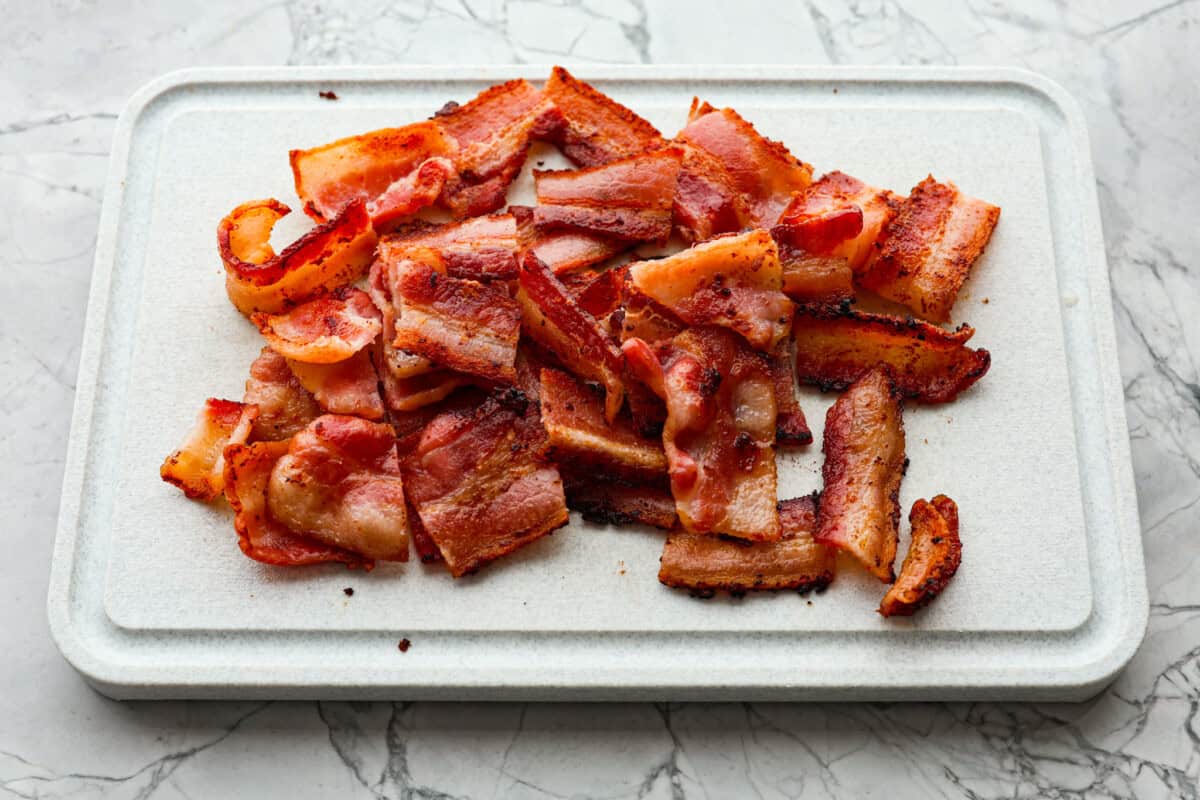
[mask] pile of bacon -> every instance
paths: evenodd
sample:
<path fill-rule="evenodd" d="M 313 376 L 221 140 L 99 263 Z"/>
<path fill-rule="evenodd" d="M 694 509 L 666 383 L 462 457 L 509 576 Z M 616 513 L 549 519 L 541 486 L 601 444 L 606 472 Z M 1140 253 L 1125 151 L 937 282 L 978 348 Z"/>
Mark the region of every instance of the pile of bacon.
<path fill-rule="evenodd" d="M 695 592 L 825 588 L 833 578 L 838 549 L 891 586 L 879 611 L 908 615 L 939 593 L 961 558 L 956 504 L 946 496 L 917 502 L 911 511 L 912 544 L 897 579 L 898 488 L 907 468 L 901 402 L 947 403 L 988 370 L 989 352 L 968 347 L 972 328 L 944 329 L 958 292 L 998 221 L 999 209 L 927 177 L 906 198 L 835 171 L 821 177 L 733 111 L 694 101 L 685 127 L 673 138 L 558 67 L 542 89 L 520 79 L 492 87 L 464 105 L 449 103 L 427 121 L 372 132 L 289 154 L 297 193 L 317 226 L 277 254 L 268 243 L 273 225 L 290 210 L 276 199 L 244 203 L 219 222 L 218 240 L 230 300 L 261 332 L 266 345 L 252 365 L 242 402 L 209 399 L 188 439 L 163 463 L 161 475 L 194 499 L 228 498 L 243 553 L 261 562 L 289 566 L 333 561 L 370 568 L 378 560 L 407 561 L 410 537 L 423 562 L 440 562 L 458 578 L 565 525 L 570 508 L 601 522 L 646 524 L 667 530 L 659 580 Z M 813 440 L 795 393 L 798 381 L 844 392 L 827 413 L 822 493 L 778 501 L 775 449 L 805 447 Z M 557 146 L 578 170 L 533 171 L 537 206 L 501 208 L 534 140 Z M 903 316 L 859 311 L 855 294 L 864 290 L 908 309 Z M 635 247 L 663 245 L 670 239 L 690 245 L 664 257 L 629 260 Z"/>

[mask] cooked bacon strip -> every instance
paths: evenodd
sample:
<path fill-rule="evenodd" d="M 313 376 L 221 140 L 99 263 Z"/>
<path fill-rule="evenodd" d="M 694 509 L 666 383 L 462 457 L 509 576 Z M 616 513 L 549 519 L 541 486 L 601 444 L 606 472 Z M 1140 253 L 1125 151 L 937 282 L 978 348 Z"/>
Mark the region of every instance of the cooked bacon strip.
<path fill-rule="evenodd" d="M 883 231 L 893 217 L 901 199 L 890 191 L 872 187 L 845 173 L 834 171 L 825 175 L 805 190 L 796 194 L 783 212 L 773 233 L 779 241 L 811 255 L 845 259 L 850 269 L 856 274 L 863 272 Z"/>
<path fill-rule="evenodd" d="M 947 321 L 959 291 L 972 266 L 983 251 L 999 218 L 1000 209 L 983 201 L 964 196 L 953 183 L 939 183 L 929 176 L 912 190 L 886 228 L 873 259 L 860 279 L 862 285 L 886 298 L 907 306 L 921 317 L 937 322 Z"/>
<path fill-rule="evenodd" d="M 700 533 L 722 533 L 751 540 L 776 540 L 780 535 L 776 504 L 776 470 L 774 449 L 776 414 L 773 383 L 764 357 L 751 351 L 738 336 L 720 328 L 692 328 L 660 346 L 657 354 L 642 339 L 627 340 L 622 347 L 632 372 L 666 401 L 668 414 L 663 439 L 677 511 L 684 529 Z"/>
<path fill-rule="evenodd" d="M 555 230 L 538 230 L 534 224 L 534 208 L 525 206 L 510 206 L 508 210 L 516 220 L 518 228 L 518 237 L 523 250 L 532 252 L 558 276 L 565 278 L 567 274 L 583 270 L 605 261 L 628 249 L 629 243 L 606 237 L 569 229 Z"/>
<path fill-rule="evenodd" d="M 580 166 L 594 166 L 663 147 L 666 142 L 656 128 L 638 115 L 588 84 L 573 77 L 565 68 L 555 66 L 543 92 L 555 105 L 565 119 L 565 123 L 552 138 L 567 157 Z"/>
<path fill-rule="evenodd" d="M 666 487 L 658 485 L 637 485 L 599 479 L 593 475 L 575 475 L 565 469 L 563 478 L 568 508 L 580 512 L 585 520 L 601 525 L 625 525 L 637 523 L 668 530 L 676 526 L 678 522 L 674 499 Z"/>
<path fill-rule="evenodd" d="M 798 308 L 792 324 L 796 345 L 796 372 L 800 380 L 817 385 L 824 390 L 845 388 L 875 365 L 887 364 L 897 387 L 904 396 L 932 403 L 948 402 L 968 388 L 988 371 L 991 356 L 987 350 L 970 348 L 965 345 L 975 332 L 966 324 L 952 332 L 918 321 L 845 309 Z"/>
<path fill-rule="evenodd" d="M 905 436 L 899 396 L 885 369 L 875 368 L 854 382 L 827 412 L 824 433 L 823 492 L 821 496 L 818 541 L 844 550 L 861 562 L 871 574 L 886 582 L 894 581 L 893 565 L 898 541 L 899 486 L 907 465 L 905 454 Z"/>
<path fill-rule="evenodd" d="M 259 412 L 257 406 L 209 397 L 199 414 L 195 425 L 181 446 L 167 457 L 160 468 L 160 475 L 163 480 L 180 488 L 189 498 L 209 501 L 221 494 L 224 487 L 223 467 L 223 449 L 230 444 L 241 444 L 247 441 Z"/>
<path fill-rule="evenodd" d="M 291 440 L 287 452 L 274 464 L 267 489 L 267 507 L 272 519 L 294 531 L 334 547 L 358 553 L 370 559 L 407 561 L 409 556 L 405 501 L 394 433 L 390 426 L 348 416 L 326 415 L 319 418 Z"/>
<path fill-rule="evenodd" d="M 345 360 L 369 345 L 382 332 L 381 314 L 367 293 L 351 287 L 341 287 L 331 294 L 310 300 L 282 314 L 253 313 L 251 319 L 274 350 L 289 359 L 312 364 L 330 364 Z"/>
<path fill-rule="evenodd" d="M 586 169 L 549 171 L 533 170 L 539 206 L 534 209 L 534 224 L 538 230 L 557 230 L 566 229 L 601 235 L 628 242 L 665 242 L 671 233 L 672 209 L 682 153 L 679 147 L 669 147 L 654 152 L 637 155 Z"/>
<path fill-rule="evenodd" d="M 302 430 L 323 412 L 310 392 L 303 387 L 284 357 L 268 347 L 264 347 L 256 360 L 251 364 L 243 398 L 244 403 L 255 405 L 260 410 L 251 430 L 251 441 L 276 441 L 290 438 Z"/>
<path fill-rule="evenodd" d="M 769 233 L 760 229 L 737 235 L 723 236 L 661 259 L 637 262 L 629 266 L 629 283 L 632 289 L 654 300 L 691 325 L 718 325 L 738 332 L 757 349 L 770 352 L 790 330 L 792 303 L 782 292 L 782 274 L 777 249 Z"/>
<path fill-rule="evenodd" d="M 782 290 L 793 301 L 806 305 L 841 305 L 854 299 L 853 273 L 845 258 L 829 256 L 816 256 L 785 244 L 779 244 L 779 253 L 782 270 Z"/>
<path fill-rule="evenodd" d="M 420 517 L 411 504 L 406 504 L 406 511 L 413 545 L 421 562 L 426 564 L 439 562 L 443 561 L 441 553 L 433 539 L 428 533 L 421 522 Z"/>
<path fill-rule="evenodd" d="M 688 589 L 701 596 L 710 596 L 719 590 L 741 595 L 748 591 L 793 589 L 805 592 L 814 589 L 821 591 L 833 581 L 836 567 L 835 551 L 816 541 L 814 537 L 817 527 L 817 505 L 812 495 L 780 502 L 779 509 L 782 538 L 771 542 L 753 542 L 676 530 L 665 541 L 658 580 L 669 587 Z"/>
<path fill-rule="evenodd" d="M 502 395 L 493 397 L 475 409 L 450 411 L 435 418 L 425 429 L 414 451 L 408 455 L 403 464 L 405 486 L 409 499 L 454 577 L 465 575 L 563 525 L 569 519 L 560 478 L 555 466 L 540 461 L 540 425 L 525 414 L 528 402 L 520 392 L 512 388 Z"/>
<path fill-rule="evenodd" d="M 324 413 L 355 416 L 376 421 L 384 417 L 384 407 L 379 390 L 379 379 L 371 358 L 371 350 L 361 350 L 350 358 L 334 364 L 314 364 L 289 360 L 288 365 L 302 386 L 311 393 Z"/>
<path fill-rule="evenodd" d="M 277 220 L 291 212 L 289 208 L 275 200 L 260 200 L 241 204 L 220 222 L 217 233 L 219 251 L 226 270 L 226 289 L 231 301 L 244 315 L 259 312 L 276 313 L 299 304 L 313 296 L 352 282 L 365 273 L 372 259 L 377 239 L 364 205 L 356 201 L 347 206 L 336 218 L 310 231 L 276 255 L 269 242 L 271 232 Z"/>
<path fill-rule="evenodd" d="M 599 320 L 608 316 L 621 307 L 625 283 L 627 279 L 627 270 L 622 267 L 610 269 L 594 276 L 588 276 L 589 280 L 575 296 L 576 301 L 583 310 Z"/>
<path fill-rule="evenodd" d="M 400 272 L 394 280 L 394 296 L 399 312 L 395 321 L 393 347 L 428 359 L 444 367 L 498 381 L 511 382 L 515 379 L 516 348 L 521 326 L 521 310 L 502 283 L 485 284 L 444 274 L 421 262 L 407 261 L 394 266 Z"/>
<path fill-rule="evenodd" d="M 383 237 L 378 247 L 378 260 L 388 264 L 412 256 L 413 250 L 421 250 L 420 260 L 428 260 L 428 251 L 433 251 L 448 274 L 454 277 L 485 281 L 496 279 L 508 280 L 516 277 L 518 270 L 518 229 L 516 219 L 510 213 L 470 218 L 462 221 L 438 225 L 424 222 L 414 223 Z"/>
<path fill-rule="evenodd" d="M 322 542 L 291 530 L 273 518 L 268 509 L 268 486 L 276 463 L 288 453 L 290 441 L 257 442 L 249 445 L 230 445 L 225 452 L 225 496 L 235 512 L 234 525 L 239 537 L 239 548 L 250 558 L 263 563 L 281 566 L 300 566 L 328 562 L 341 562 L 352 568 L 360 566 L 370 570 L 375 562 L 362 556 Z"/>
<path fill-rule="evenodd" d="M 697 242 L 717 234 L 749 227 L 769 227 L 775 223 L 795 192 L 807 188 L 812 180 L 812 167 L 795 158 L 782 144 L 765 138 L 732 109 L 717 109 L 694 98 L 686 127 L 678 133 L 675 141 L 687 145 L 676 203 L 676 220 L 686 237 Z"/>
<path fill-rule="evenodd" d="M 946 586 L 955 574 L 961 562 L 958 510 L 954 501 L 943 495 L 937 495 L 931 502 L 921 499 L 914 503 L 909 516 L 912 532 L 912 541 L 896 581 L 884 596 L 878 612 L 884 616 L 910 616 L 933 600 Z"/>
<path fill-rule="evenodd" d="M 522 328 L 529 337 L 555 354 L 567 368 L 582 378 L 598 382 L 606 388 L 605 419 L 613 422 L 622 405 L 624 396 L 623 365 L 621 354 L 594 318 L 580 308 L 563 285 L 535 255 L 526 253 L 522 266 L 517 297 L 522 313 Z"/>
<path fill-rule="evenodd" d="M 814 440 L 802 409 L 796 396 L 796 376 L 794 366 L 793 345 L 790 337 L 780 341 L 770 355 L 769 366 L 774 389 L 777 413 L 775 443 L 780 446 L 801 446 L 809 444 Z"/>
<path fill-rule="evenodd" d="M 661 442 L 643 438 L 634 431 L 630 421 L 619 416 L 611 425 L 605 420 L 603 402 L 596 394 L 572 376 L 557 369 L 542 368 L 540 384 L 540 410 L 542 422 L 549 439 L 551 457 L 560 464 L 568 464 L 577 472 L 590 468 L 595 474 L 635 481 L 651 481 L 665 477 L 668 466 Z"/>
<path fill-rule="evenodd" d="M 290 150 L 289 156 L 297 194 L 304 203 L 306 213 L 319 222 L 334 218 L 353 202 L 363 202 L 374 221 L 383 224 L 432 204 L 438 197 L 446 180 L 454 172 L 448 158 L 455 154 L 456 144 L 436 121 L 424 121 L 397 128 L 386 128 L 342 139 L 309 150 Z"/>

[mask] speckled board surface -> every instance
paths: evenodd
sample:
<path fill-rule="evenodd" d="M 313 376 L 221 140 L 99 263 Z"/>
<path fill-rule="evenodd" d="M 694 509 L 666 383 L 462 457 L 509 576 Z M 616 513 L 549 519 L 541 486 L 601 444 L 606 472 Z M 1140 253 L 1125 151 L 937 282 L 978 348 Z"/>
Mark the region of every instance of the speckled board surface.
<path fill-rule="evenodd" d="M 670 132 L 680 125 L 692 94 L 735 108 L 821 170 L 838 168 L 901 192 L 931 172 L 1003 207 L 1002 222 L 954 312 L 993 354 L 993 369 L 980 384 L 949 407 L 911 407 L 906 414 L 911 467 L 902 489 L 902 505 L 942 491 L 957 498 L 963 514 L 964 565 L 947 595 L 914 622 L 887 623 L 873 613 L 882 589 L 847 569 L 813 605 L 793 594 L 699 602 L 656 583 L 660 533 L 593 527 L 581 520 L 476 577 L 456 583 L 417 564 L 380 568 L 369 576 L 328 568 L 280 573 L 243 559 L 234 542 L 227 510 L 190 503 L 157 480 L 157 465 L 186 429 L 199 403 L 210 394 L 237 397 L 258 338 L 225 301 L 212 235 L 218 218 L 243 199 L 271 195 L 292 201 L 285 151 L 371 128 L 421 119 L 448 99 L 464 99 L 487 84 L 520 74 L 540 79 L 545 68 L 196 71 L 163 80 L 136 96 L 119 125 L 101 229 L 51 591 L 52 625 L 66 655 L 99 687 L 118 696 L 748 698 L 1079 697 L 1099 689 L 1135 650 L 1145 623 L 1145 589 L 1099 228 L 1085 133 L 1073 102 L 1053 85 L 1027 74 L 994 70 L 606 68 L 579 73 Z M 781 497 L 819 489 L 819 446 L 781 458 Z M 806 392 L 801 399 L 817 437 L 830 398 Z M 410 634 L 422 644 L 398 663 L 394 642 Z M 332 105 L 316 95 L 333 87 L 343 99 Z M 293 218 L 279 241 L 303 229 Z"/>

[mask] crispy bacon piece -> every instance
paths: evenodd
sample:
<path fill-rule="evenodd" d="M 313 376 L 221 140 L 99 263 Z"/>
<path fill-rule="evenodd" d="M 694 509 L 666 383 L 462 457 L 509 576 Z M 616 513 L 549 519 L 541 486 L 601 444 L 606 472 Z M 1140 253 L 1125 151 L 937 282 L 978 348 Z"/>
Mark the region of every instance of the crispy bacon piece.
<path fill-rule="evenodd" d="M 658 484 L 642 485 L 599 479 L 594 475 L 582 474 L 576 475 L 564 469 L 563 478 L 568 508 L 579 511 L 585 520 L 604 525 L 625 525 L 637 523 L 668 530 L 676 526 L 678 522 L 674 499 L 666 487 Z"/>
<path fill-rule="evenodd" d="M 367 293 L 351 287 L 341 287 L 329 295 L 318 297 L 281 314 L 253 313 L 250 318 L 274 350 L 289 359 L 312 364 L 332 364 L 349 358 L 369 345 L 382 332 L 381 314 Z"/>
<path fill-rule="evenodd" d="M 370 570 L 375 562 L 358 554 L 332 546 L 291 530 L 273 518 L 268 509 L 268 486 L 276 463 L 287 454 L 290 444 L 289 440 L 242 445 L 232 444 L 225 449 L 225 496 L 235 512 L 234 525 L 239 537 L 239 548 L 250 558 L 263 563 L 281 566 L 300 566 L 328 562 L 341 562 L 352 568 L 360 566 Z"/>
<path fill-rule="evenodd" d="M 335 218 L 352 202 L 362 202 L 373 221 L 382 225 L 434 203 L 454 170 L 450 160 L 457 148 L 454 141 L 436 121 L 424 121 L 397 128 L 387 128 L 341 139 L 309 150 L 290 150 L 289 156 L 296 192 L 305 205 L 305 212 L 319 222 Z"/>
<path fill-rule="evenodd" d="M 581 309 L 563 285 L 534 254 L 526 253 L 519 278 L 518 302 L 521 308 L 523 329 L 535 342 L 553 352 L 567 368 L 584 379 L 598 382 L 605 387 L 605 418 L 612 423 L 621 408 L 624 396 L 623 363 L 620 352 L 591 315 Z"/>
<path fill-rule="evenodd" d="M 393 428 L 350 416 L 324 415 L 291 440 L 288 451 L 273 467 L 267 489 L 267 507 L 272 518 L 290 529 L 330 545 L 378 560 L 408 561 L 409 541 L 402 481 Z"/>
<path fill-rule="evenodd" d="M 287 364 L 302 386 L 311 393 L 324 413 L 355 416 L 376 421 L 384 417 L 384 408 L 379 389 L 379 379 L 371 359 L 370 350 L 361 350 L 346 360 L 333 364 L 314 364 L 291 360 Z"/>
<path fill-rule="evenodd" d="M 853 272 L 844 258 L 829 256 L 817 256 L 784 244 L 779 244 L 779 253 L 782 270 L 782 290 L 793 301 L 806 305 L 839 305 L 854 300 Z"/>
<path fill-rule="evenodd" d="M 899 486 L 906 467 L 904 430 L 900 399 L 885 369 L 875 368 L 854 382 L 827 412 L 824 435 L 823 491 L 820 506 L 820 524 L 816 537 L 818 541 L 844 550 L 861 562 L 871 574 L 886 582 L 894 581 L 893 565 L 898 541 Z"/>
<path fill-rule="evenodd" d="M 588 84 L 573 77 L 565 68 L 555 66 L 543 92 L 557 107 L 565 121 L 550 139 L 577 165 L 589 167 L 660 148 L 666 143 L 659 131 L 635 113 Z"/>
<path fill-rule="evenodd" d="M 750 227 L 768 227 L 774 224 L 794 193 L 810 186 L 813 167 L 795 158 L 782 144 L 765 138 L 732 109 L 717 109 L 694 98 L 686 127 L 677 134 L 675 141 L 687 146 L 676 199 L 676 222 L 685 236 L 693 241 L 701 241 L 714 235 Z"/>
<path fill-rule="evenodd" d="M 779 509 L 782 536 L 778 541 L 753 542 L 676 530 L 665 541 L 658 580 L 669 587 L 688 589 L 701 596 L 710 596 L 720 589 L 738 595 L 753 590 L 822 590 L 832 582 L 836 567 L 835 551 L 816 541 L 813 536 L 817 528 L 817 502 L 811 495 L 780 502 Z"/>
<path fill-rule="evenodd" d="M 863 272 L 883 231 L 893 217 L 901 199 L 890 191 L 874 188 L 845 173 L 835 171 L 829 173 L 793 197 L 772 232 L 779 241 L 811 255 L 844 259 L 855 275 Z"/>
<path fill-rule="evenodd" d="M 244 315 L 259 312 L 276 313 L 296 305 L 314 296 L 352 282 L 365 273 L 372 259 L 377 239 L 364 205 L 353 201 L 334 219 L 308 232 L 276 255 L 268 240 L 277 220 L 291 212 L 289 208 L 275 200 L 260 200 L 241 204 L 220 222 L 217 233 L 219 251 L 226 270 L 226 289 L 231 301 Z"/>
<path fill-rule="evenodd" d="M 794 367 L 795 363 L 792 351 L 793 345 L 790 337 L 780 341 L 770 355 L 769 366 L 774 390 L 777 413 L 775 441 L 777 445 L 788 447 L 808 445 L 814 440 L 805 416 L 796 396 L 796 376 Z"/>
<path fill-rule="evenodd" d="M 790 330 L 792 303 L 782 292 L 782 274 L 776 246 L 767 231 L 759 229 L 736 235 L 723 236 L 661 259 L 637 262 L 629 266 L 629 283 L 633 291 L 643 294 L 670 310 L 680 319 L 691 325 L 715 325 L 729 328 L 739 333 L 758 350 L 771 351 Z"/>
<path fill-rule="evenodd" d="M 222 493 L 224 486 L 223 470 L 224 466 L 223 451 L 228 444 L 241 444 L 247 441 L 259 412 L 257 406 L 209 397 L 199 414 L 195 425 L 181 446 L 167 457 L 160 468 L 160 475 L 163 480 L 180 488 L 189 498 L 210 501 Z"/>
<path fill-rule="evenodd" d="M 776 410 L 773 384 L 765 357 L 751 351 L 739 337 L 721 328 L 692 328 L 658 347 L 657 353 L 641 339 L 627 340 L 622 347 L 632 372 L 666 401 L 668 416 L 662 435 L 679 519 L 686 530 L 699 533 L 722 533 L 750 540 L 777 540 L 780 534 L 776 504 L 775 426 Z"/>
<path fill-rule="evenodd" d="M 516 219 L 510 213 L 470 218 L 462 221 L 438 225 L 424 222 L 413 223 L 381 238 L 378 250 L 378 261 L 393 263 L 400 259 L 413 257 L 414 251 L 420 251 L 419 260 L 437 259 L 448 274 L 454 277 L 485 281 L 496 279 L 507 280 L 515 278 L 518 271 L 518 231 Z"/>
<path fill-rule="evenodd" d="M 845 309 L 798 308 L 793 321 L 793 331 L 796 343 L 796 372 L 800 380 L 817 385 L 824 390 L 843 389 L 877 364 L 887 364 L 897 387 L 904 396 L 932 403 L 948 402 L 968 388 L 988 371 L 991 356 L 987 350 L 969 348 L 965 344 L 975 332 L 966 324 L 952 332 L 918 321 Z"/>
<path fill-rule="evenodd" d="M 255 405 L 260 410 L 251 430 L 251 441 L 274 441 L 288 439 L 302 430 L 323 412 L 312 395 L 299 381 L 284 357 L 268 347 L 264 347 L 256 360 L 251 364 L 243 398 L 244 403 Z"/>
<path fill-rule="evenodd" d="M 511 389 L 473 409 L 453 410 L 438 416 L 426 427 L 415 449 L 406 458 L 403 465 L 406 492 L 430 537 L 434 540 L 451 573 L 459 578 L 563 525 L 569 517 L 557 468 L 540 460 L 541 426 L 525 412 L 528 401 L 520 391 Z"/>
<path fill-rule="evenodd" d="M 539 230 L 567 229 L 600 235 L 627 242 L 664 242 L 671 233 L 672 209 L 682 153 L 679 147 L 669 147 L 654 152 L 641 154 L 580 170 L 533 171 L 539 205 L 534 210 L 534 225 Z"/>
<path fill-rule="evenodd" d="M 503 283 L 487 284 L 446 275 L 419 261 L 406 261 L 394 266 L 398 273 L 393 279 L 394 298 L 399 312 L 394 323 L 393 347 L 428 359 L 446 368 L 494 380 L 512 383 L 515 378 L 516 349 L 521 327 L 521 311 Z"/>
<path fill-rule="evenodd" d="M 628 249 L 629 243 L 606 237 L 569 229 L 555 230 L 538 230 L 534 224 L 534 209 L 526 206 L 510 206 L 509 211 L 517 221 L 519 241 L 522 249 L 533 253 L 557 275 L 562 277 L 605 261 Z"/>
<path fill-rule="evenodd" d="M 860 279 L 862 285 L 886 298 L 905 305 L 922 317 L 937 322 L 947 322 L 958 293 L 973 264 L 983 251 L 999 218 L 1000 209 L 983 201 L 964 196 L 953 183 L 939 183 L 929 176 L 912 190 L 886 228 L 873 259 Z"/>
<path fill-rule="evenodd" d="M 912 541 L 896 581 L 884 596 L 878 612 L 884 616 L 910 616 L 933 600 L 946 586 L 955 574 L 961 562 L 961 546 L 957 505 L 945 495 L 937 495 L 931 502 L 921 499 L 914 503 L 909 516 L 912 532 Z"/>

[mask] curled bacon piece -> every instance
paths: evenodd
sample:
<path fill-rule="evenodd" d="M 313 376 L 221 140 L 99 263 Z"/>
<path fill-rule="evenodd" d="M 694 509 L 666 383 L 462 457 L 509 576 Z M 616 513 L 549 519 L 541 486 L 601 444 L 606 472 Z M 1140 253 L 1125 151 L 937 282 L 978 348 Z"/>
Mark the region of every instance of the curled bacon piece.
<path fill-rule="evenodd" d="M 199 414 L 195 425 L 181 446 L 167 457 L 160 468 L 160 475 L 163 480 L 180 488 L 189 498 L 209 501 L 221 494 L 224 487 L 224 448 L 230 444 L 241 444 L 247 441 L 259 412 L 257 406 L 209 397 Z"/>
<path fill-rule="evenodd" d="M 822 590 L 832 582 L 836 567 L 835 551 L 815 540 L 817 505 L 812 495 L 783 501 L 779 505 L 781 539 L 769 542 L 752 542 L 676 530 L 665 541 L 659 576 L 660 582 L 671 587 L 688 589 L 700 596 L 711 596 L 720 589 L 735 594 L 761 590 Z"/>
<path fill-rule="evenodd" d="M 594 475 L 574 474 L 568 469 L 563 469 L 563 478 L 568 508 L 580 512 L 584 519 L 601 525 L 624 525 L 636 523 L 669 530 L 676 526 L 678 522 L 674 499 L 666 487 L 658 484 L 636 484 L 598 479 Z"/>
<path fill-rule="evenodd" d="M 291 210 L 277 200 L 260 200 L 241 204 L 220 222 L 217 233 L 219 251 L 226 270 L 226 289 L 231 301 L 244 315 L 259 312 L 276 313 L 296 305 L 312 297 L 351 282 L 365 273 L 372 259 L 377 239 L 364 206 L 360 201 L 351 202 L 335 219 L 310 231 L 276 255 L 269 242 L 270 234 L 276 222 Z"/>
<path fill-rule="evenodd" d="M 517 298 L 522 314 L 522 328 L 530 338 L 556 355 L 567 368 L 584 379 L 598 382 L 606 388 L 605 417 L 610 423 L 615 420 L 624 399 L 623 363 L 620 352 L 591 315 L 581 309 L 563 285 L 535 255 L 527 252 L 522 263 Z"/>
<path fill-rule="evenodd" d="M 792 325 L 796 344 L 796 372 L 800 380 L 815 384 L 824 390 L 844 388 L 877 364 L 887 364 L 897 387 L 904 396 L 932 403 L 948 402 L 981 378 L 991 365 L 988 350 L 966 347 L 975 330 L 965 325 L 952 332 L 919 321 L 846 309 L 798 308 Z"/>
<path fill-rule="evenodd" d="M 776 421 L 774 388 L 766 358 L 750 350 L 738 336 L 720 328 L 691 328 L 655 350 L 639 338 L 626 341 L 622 347 L 633 374 L 665 400 L 668 414 L 662 437 L 679 518 L 686 530 L 699 533 L 721 533 L 750 540 L 777 540 L 780 534 L 776 504 L 776 470 L 774 446 Z"/>
<path fill-rule="evenodd" d="M 886 582 L 894 580 L 893 566 L 898 540 L 899 488 L 907 463 L 905 456 L 905 437 L 899 397 L 886 371 L 877 367 L 855 381 L 827 412 L 824 435 L 823 491 L 820 504 L 820 524 L 816 537 L 818 541 L 844 550 L 861 562 L 871 574 Z"/>
<path fill-rule="evenodd" d="M 404 495 L 394 433 L 391 427 L 349 416 L 327 415 L 320 417 L 291 440 L 287 452 L 274 464 L 267 489 L 267 507 L 272 519 L 292 530 L 333 547 L 358 553 L 370 559 L 408 561 L 409 547 Z"/>
<path fill-rule="evenodd" d="M 796 383 L 795 362 L 792 350 L 791 337 L 781 340 L 770 354 L 769 367 L 774 389 L 777 412 L 776 423 L 776 445 L 790 447 L 808 445 L 814 440 L 802 409 L 796 396 Z"/>
<path fill-rule="evenodd" d="M 962 545 L 959 536 L 958 510 L 954 501 L 943 495 L 937 495 L 931 502 L 921 499 L 914 503 L 909 516 L 912 532 L 912 541 L 896 581 L 884 596 L 878 612 L 884 616 L 910 616 L 933 600 L 946 586 L 955 574 L 961 562 Z"/>
<path fill-rule="evenodd" d="M 403 469 L 407 494 L 424 527 L 437 546 L 451 573 L 457 577 L 476 571 L 484 565 L 527 544 L 565 524 L 568 518 L 561 480 L 555 467 L 540 460 L 541 432 L 535 417 L 526 414 L 527 398 L 516 389 L 510 389 L 473 409 L 454 409 L 438 416 L 426 427 L 413 451 L 405 458 Z"/>
<path fill-rule="evenodd" d="M 627 242 L 665 241 L 671 233 L 672 211 L 682 151 L 678 146 L 633 156 L 586 169 L 550 171 L 534 170 L 534 177 L 539 204 L 534 210 L 533 222 L 538 230 L 568 229 L 605 236 Z"/>
<path fill-rule="evenodd" d="M 869 186 L 856 178 L 837 170 L 825 175 L 806 189 L 796 194 L 781 215 L 772 233 L 782 243 L 811 255 L 843 259 L 855 274 L 861 273 L 875 250 L 874 246 L 893 217 L 900 200 L 894 193 Z"/>
<path fill-rule="evenodd" d="M 688 324 L 723 326 L 738 332 L 757 349 L 770 352 L 790 330 L 792 303 L 782 292 L 782 272 L 777 249 L 769 233 L 760 229 L 737 235 L 722 236 L 664 258 L 629 265 L 629 283 L 633 290 L 649 297 Z"/>
<path fill-rule="evenodd" d="M 972 266 L 984 249 L 999 218 L 1000 209 L 983 201 L 964 196 L 953 183 L 939 183 L 929 176 L 912 190 L 886 228 L 873 259 L 860 279 L 863 286 L 889 299 L 907 306 L 920 316 L 936 322 L 946 322 L 959 291 Z"/>
<path fill-rule="evenodd" d="M 534 223 L 534 209 L 526 206 L 510 206 L 509 211 L 517 221 L 518 234 L 522 250 L 531 252 L 557 275 L 561 276 L 591 267 L 617 255 L 629 247 L 629 243 L 606 237 L 571 229 L 551 230 L 538 230 Z"/>
<path fill-rule="evenodd" d="M 225 451 L 225 496 L 235 512 L 234 525 L 239 537 L 239 548 L 250 558 L 263 563 L 281 566 L 300 566 L 328 562 L 341 562 L 352 568 L 361 566 L 371 570 L 374 562 L 355 553 L 332 546 L 291 530 L 273 518 L 268 508 L 268 488 L 275 465 L 289 451 L 290 441 L 277 441 L 228 446 Z"/>
<path fill-rule="evenodd" d="M 254 313 L 250 317 L 273 350 L 291 360 L 312 364 L 332 364 L 349 358 L 369 345 L 382 331 L 381 315 L 367 293 L 351 287 L 341 287 L 329 295 L 315 298 L 281 314 Z"/>
<path fill-rule="evenodd" d="M 384 415 L 384 407 L 379 391 L 379 379 L 372 362 L 369 350 L 361 350 L 348 359 L 334 364 L 315 364 L 289 360 L 288 365 L 302 386 L 311 393 L 322 411 L 326 413 L 361 417 L 370 420 L 381 420 Z"/>
<path fill-rule="evenodd" d="M 382 238 L 379 244 L 377 260 L 387 263 L 414 256 L 426 261 L 433 260 L 439 261 L 445 272 L 454 277 L 485 281 L 496 279 L 507 280 L 515 278 L 518 271 L 518 226 L 512 214 L 487 215 L 440 225 L 422 222 L 413 223 Z"/>
<path fill-rule="evenodd" d="M 666 142 L 656 128 L 638 115 L 588 84 L 573 77 L 565 68 L 555 66 L 543 91 L 560 112 L 565 122 L 550 138 L 574 163 L 585 167 L 594 166 L 663 147 Z"/>
<path fill-rule="evenodd" d="M 252 427 L 251 441 L 276 441 L 290 438 L 302 430 L 323 412 L 312 395 L 299 381 L 284 357 L 268 347 L 264 347 L 256 360 L 251 364 L 242 402 L 256 405 L 260 412 Z"/>

